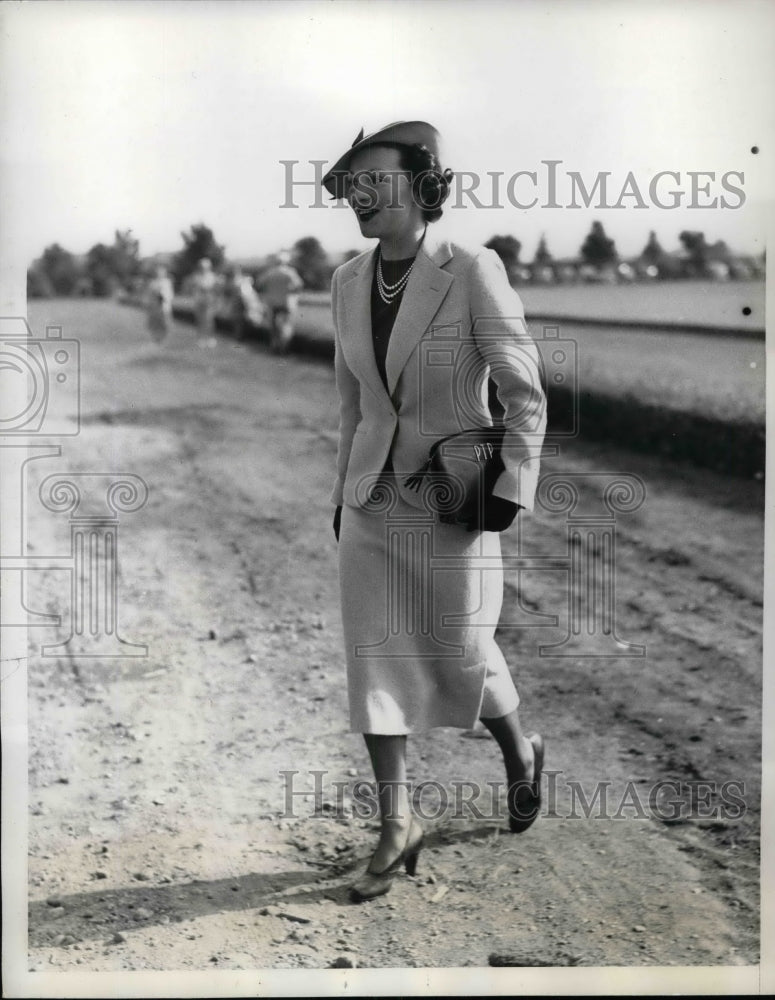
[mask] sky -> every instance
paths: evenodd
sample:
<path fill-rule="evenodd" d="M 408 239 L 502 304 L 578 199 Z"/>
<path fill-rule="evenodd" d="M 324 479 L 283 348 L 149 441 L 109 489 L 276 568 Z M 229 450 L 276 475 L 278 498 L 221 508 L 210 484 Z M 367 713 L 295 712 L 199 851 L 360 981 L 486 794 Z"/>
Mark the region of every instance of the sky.
<path fill-rule="evenodd" d="M 667 249 L 676 247 L 681 229 L 699 229 L 741 251 L 762 251 L 772 161 L 775 4 L 767 2 L 599 0 L 476 0 L 321 0 L 317 2 L 124 2 L 19 3 L 11 0 L 0 5 L 2 180 L 7 239 L 27 263 L 55 240 L 77 254 L 112 238 L 115 228 L 131 228 L 144 255 L 181 248 L 181 231 L 200 221 L 209 225 L 232 259 L 264 254 L 314 234 L 330 252 L 366 246 L 349 211 L 321 205 L 312 185 L 287 190 L 289 160 L 297 180 L 314 180 L 313 160 L 334 161 L 364 126 L 367 133 L 398 119 L 431 120 L 443 134 L 446 165 L 480 177 L 479 206 L 455 188 L 441 227 L 463 241 L 482 243 L 495 233 L 517 236 L 529 261 L 543 233 L 554 256 L 574 255 L 594 219 L 601 221 L 623 255 L 638 254 L 653 228 Z M 616 203 L 630 171 L 643 200 L 630 193 L 617 208 L 570 207 L 570 173 L 576 172 L 589 190 L 604 170 L 611 203 Z M 548 207 L 546 159 L 558 161 L 557 207 Z M 520 209 L 508 202 L 505 182 L 518 171 L 535 171 L 515 181 L 514 194 L 525 205 L 537 195 L 538 204 Z M 692 198 L 691 171 L 715 174 L 695 179 L 697 206 L 716 198 L 716 207 L 685 207 Z M 653 199 L 649 193 L 650 180 L 661 171 L 677 171 L 679 178 L 663 177 Z M 672 190 L 683 191 L 678 208 L 658 207 L 670 203 Z M 491 172 L 503 173 L 494 199 Z"/>

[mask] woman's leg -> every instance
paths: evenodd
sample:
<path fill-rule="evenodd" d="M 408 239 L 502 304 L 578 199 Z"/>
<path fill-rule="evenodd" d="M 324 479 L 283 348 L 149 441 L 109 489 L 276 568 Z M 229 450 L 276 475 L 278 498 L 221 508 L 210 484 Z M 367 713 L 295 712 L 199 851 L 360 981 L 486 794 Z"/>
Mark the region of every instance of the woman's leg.
<path fill-rule="evenodd" d="M 494 737 L 502 752 L 507 774 L 507 781 L 509 786 L 519 782 L 533 781 L 533 767 L 534 757 L 533 746 L 522 730 L 516 708 L 510 714 L 497 718 L 488 718 L 482 717 L 481 721 Z"/>
<path fill-rule="evenodd" d="M 411 821 L 411 816 L 406 771 L 406 735 L 385 735 L 363 734 L 369 752 L 377 785 L 381 824 L 381 833 L 379 843 L 371 862 L 372 870 L 381 871 L 393 862 L 405 847 Z"/>

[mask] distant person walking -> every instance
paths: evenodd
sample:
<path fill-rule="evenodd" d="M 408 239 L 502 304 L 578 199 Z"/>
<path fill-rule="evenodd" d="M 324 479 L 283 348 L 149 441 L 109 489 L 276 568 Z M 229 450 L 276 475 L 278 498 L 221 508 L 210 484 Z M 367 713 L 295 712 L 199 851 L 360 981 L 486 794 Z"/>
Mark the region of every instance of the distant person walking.
<path fill-rule="evenodd" d="M 203 258 L 198 262 L 197 269 L 192 278 L 191 286 L 193 291 L 195 320 L 199 339 L 199 346 L 207 346 L 213 336 L 215 313 L 215 296 L 218 280 L 212 268 L 212 264 L 209 258 Z"/>
<path fill-rule="evenodd" d="M 146 306 L 148 326 L 154 342 L 159 343 L 167 336 L 172 318 L 173 286 L 165 265 L 159 265 L 156 269 L 154 278 L 149 282 L 146 293 Z"/>
<path fill-rule="evenodd" d="M 251 278 L 243 273 L 240 265 L 234 265 L 228 270 L 225 293 L 229 308 L 229 316 L 235 339 L 239 341 L 245 338 L 248 323 L 258 321 L 261 313 L 260 303 Z"/>
<path fill-rule="evenodd" d="M 257 288 L 270 314 L 270 346 L 273 351 L 281 354 L 287 351 L 293 336 L 293 315 L 295 311 L 295 293 L 303 287 L 303 282 L 298 272 L 290 263 L 291 257 L 287 251 L 282 251 L 276 255 L 274 265 L 258 279 Z"/>

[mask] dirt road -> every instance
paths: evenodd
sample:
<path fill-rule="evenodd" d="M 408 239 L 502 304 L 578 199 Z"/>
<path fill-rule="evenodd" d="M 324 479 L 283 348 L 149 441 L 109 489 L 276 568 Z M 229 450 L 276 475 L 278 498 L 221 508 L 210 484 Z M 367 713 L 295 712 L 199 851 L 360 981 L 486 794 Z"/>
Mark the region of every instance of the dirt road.
<path fill-rule="evenodd" d="M 34 629 L 29 675 L 30 969 L 181 970 L 322 967 L 349 960 L 362 967 L 529 965 L 749 965 L 758 962 L 758 831 L 760 772 L 763 486 L 576 442 L 544 465 L 547 472 L 634 472 L 648 491 L 641 509 L 617 518 L 616 627 L 620 640 L 647 646 L 645 658 L 539 657 L 538 646 L 560 641 L 567 630 L 567 590 L 563 571 L 525 573 L 520 610 L 513 574 L 507 585 L 504 623 L 529 613 L 560 616 L 556 625 L 503 629 L 500 638 L 518 685 L 526 726 L 544 734 L 555 795 L 530 831 L 517 838 L 477 800 L 482 815 L 445 816 L 429 821 L 430 839 L 415 878 L 398 880 L 389 896 L 360 907 L 348 903 L 346 887 L 371 853 L 377 821 L 337 815 L 334 781 L 344 782 L 348 813 L 355 780 L 371 778 L 362 739 L 348 732 L 330 492 L 336 425 L 334 375 L 327 365 L 297 358 L 279 359 L 219 337 L 214 349 L 198 349 L 192 330 L 182 325 L 161 348 L 149 343 L 141 313 L 106 303 L 35 303 L 29 320 L 38 335 L 49 320 L 82 342 L 82 422 L 79 436 L 62 440 L 62 457 L 28 464 L 32 553 L 67 553 L 69 518 L 42 510 L 36 488 L 52 472 L 122 471 L 142 476 L 151 491 L 143 509 L 121 517 L 119 536 L 120 632 L 125 640 L 149 645 L 147 658 L 69 660 L 34 655 L 40 644 L 68 635 L 69 585 L 63 571 L 28 573 L 29 607 L 65 616 L 64 629 Z M 411 779 L 434 779 L 454 799 L 455 782 L 498 782 L 503 778 L 496 745 L 478 734 L 441 729 L 410 742 Z M 524 520 L 525 551 L 566 554 L 566 516 L 542 513 Z M 702 818 L 649 809 L 649 788 L 672 778 L 672 798 L 686 803 L 691 792 L 712 804 Z M 573 788 L 591 798 L 599 782 L 609 782 L 607 814 L 586 817 Z M 744 815 L 736 819 L 725 810 L 724 782 L 743 782 Z M 314 770 L 322 771 L 324 807 L 315 817 L 313 798 L 286 794 L 314 790 Z"/>

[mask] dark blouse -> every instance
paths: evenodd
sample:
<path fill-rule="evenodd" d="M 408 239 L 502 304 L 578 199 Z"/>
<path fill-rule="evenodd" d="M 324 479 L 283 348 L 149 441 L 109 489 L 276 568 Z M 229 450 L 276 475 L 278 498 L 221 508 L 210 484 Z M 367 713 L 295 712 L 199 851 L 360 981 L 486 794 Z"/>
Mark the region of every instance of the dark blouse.
<path fill-rule="evenodd" d="M 372 335 L 376 365 L 387 390 L 386 359 L 391 332 L 402 300 L 404 290 L 389 303 L 384 303 L 379 293 L 377 282 L 377 253 L 375 259 L 371 296 L 371 315 Z M 382 272 L 385 282 L 389 285 L 395 284 L 406 272 L 415 257 L 400 260 L 382 260 Z"/>
<path fill-rule="evenodd" d="M 404 289 L 389 303 L 385 303 L 378 292 L 377 271 L 378 249 L 375 259 L 371 295 L 371 316 L 372 336 L 375 358 L 378 371 L 387 391 L 388 387 L 386 368 L 386 359 L 391 333 L 402 301 Z M 398 260 L 382 260 L 382 272 L 384 280 L 388 285 L 395 284 L 406 272 L 415 257 Z M 392 472 L 392 461 L 388 455 L 383 472 L 388 473 Z"/>

